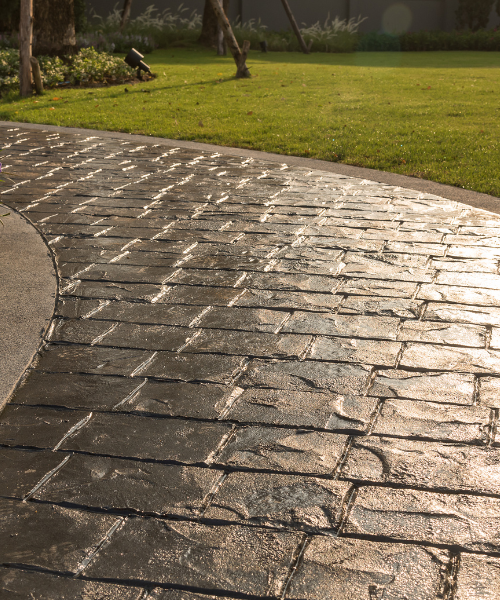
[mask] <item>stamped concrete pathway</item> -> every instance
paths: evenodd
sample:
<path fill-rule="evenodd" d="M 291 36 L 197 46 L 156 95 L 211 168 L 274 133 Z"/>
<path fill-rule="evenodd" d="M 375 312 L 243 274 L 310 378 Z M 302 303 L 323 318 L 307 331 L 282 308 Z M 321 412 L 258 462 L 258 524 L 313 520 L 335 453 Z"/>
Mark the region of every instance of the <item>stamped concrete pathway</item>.
<path fill-rule="evenodd" d="M 500 399 L 500 217 L 449 200 L 388 185 L 273 162 L 89 135 L 3 127 L 0 132 L 7 146 L 2 159 L 20 176 L 14 189 L 2 191 L 1 200 L 30 219 L 49 244 L 58 266 L 59 288 L 54 318 L 39 352 L 0 418 L 1 489 L 1 599 L 207 600 L 213 598 L 281 598 L 292 600 L 498 600 L 500 596 L 500 439 L 497 428 Z"/>

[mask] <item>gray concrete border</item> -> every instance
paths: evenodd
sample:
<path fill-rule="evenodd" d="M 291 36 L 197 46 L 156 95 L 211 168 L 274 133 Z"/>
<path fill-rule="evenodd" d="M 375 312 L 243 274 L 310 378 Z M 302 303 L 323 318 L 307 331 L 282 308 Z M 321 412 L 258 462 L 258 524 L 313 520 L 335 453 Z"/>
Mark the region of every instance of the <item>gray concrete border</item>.
<path fill-rule="evenodd" d="M 11 209 L 7 209 L 10 215 L 2 218 L 4 225 L 0 227 L 0 411 L 6 403 L 17 383 L 32 360 L 41 343 L 43 335 L 54 313 L 57 285 L 57 280 L 52 257 L 40 234 L 26 219 Z"/>
<path fill-rule="evenodd" d="M 285 162 L 289 165 L 321 170 L 352 177 L 361 178 L 431 194 L 455 201 L 477 208 L 500 214 L 500 198 L 477 192 L 422 179 L 365 168 L 352 166 L 314 159 L 268 153 L 259 151 L 187 141 L 125 133 L 37 124 L 0 121 L 0 125 L 31 129 L 90 135 L 98 135 L 103 138 L 114 139 L 133 139 L 140 143 L 153 143 L 169 145 L 202 151 L 211 151 L 263 160 Z"/>

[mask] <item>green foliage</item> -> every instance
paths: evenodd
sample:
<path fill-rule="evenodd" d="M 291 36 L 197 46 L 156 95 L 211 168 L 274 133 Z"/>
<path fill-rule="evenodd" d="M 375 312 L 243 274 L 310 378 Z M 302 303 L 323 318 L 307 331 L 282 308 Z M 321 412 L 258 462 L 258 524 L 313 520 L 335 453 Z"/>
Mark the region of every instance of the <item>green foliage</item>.
<path fill-rule="evenodd" d="M 9 87 L 19 85 L 19 51 L 17 50 L 8 48 L 0 50 L 0 90 L 4 87 Z"/>
<path fill-rule="evenodd" d="M 119 33 L 121 14 L 120 4 L 116 4 L 112 12 L 105 18 L 94 13 L 92 21 L 88 28 L 89 33 L 100 34 L 110 41 L 115 44 L 115 52 L 124 51 L 127 38 L 134 37 L 134 47 L 141 52 L 151 52 L 153 47 L 164 47 L 179 43 L 195 43 L 200 34 L 202 18 L 195 10 L 191 12 L 181 4 L 175 12 L 167 8 L 161 12 L 152 5 L 148 7 L 142 14 L 128 22 L 123 33 Z M 142 39 L 142 44 L 147 44 L 151 49 L 139 48 Z M 126 52 L 130 49 L 128 45 Z"/>
<path fill-rule="evenodd" d="M 70 69 L 67 70 L 66 74 L 71 84 L 80 84 L 111 81 L 115 82 L 128 79 L 134 75 L 134 70 L 125 63 L 121 58 L 115 57 L 107 53 L 99 52 L 93 48 L 84 48 L 77 54 L 72 59 L 69 65 Z"/>
<path fill-rule="evenodd" d="M 18 29 L 20 18 L 20 0 L 2 0 L 0 14 L 0 32 L 14 31 Z"/>
<path fill-rule="evenodd" d="M 143 54 L 148 54 L 152 52 L 156 46 L 154 40 L 151 36 L 146 36 L 135 34 L 122 33 L 118 31 L 105 34 L 88 32 L 77 36 L 77 47 L 82 48 L 93 47 L 101 51 L 112 53 L 122 53 L 126 54 L 132 47 Z"/>
<path fill-rule="evenodd" d="M 457 24 L 460 29 L 468 27 L 471 31 L 477 31 L 480 29 L 485 29 L 488 25 L 490 14 L 495 0 L 459 0 L 459 4 L 456 12 Z M 497 2 L 497 11 L 499 6 Z"/>
<path fill-rule="evenodd" d="M 412 52 L 429 51 L 500 51 L 500 30 L 482 30 L 476 31 L 465 30 L 452 32 L 438 31 L 423 31 L 412 33 L 405 33 L 398 36 L 386 34 L 372 33 L 362 34 L 359 38 L 359 42 L 357 46 L 357 51 L 408 51 Z"/>
<path fill-rule="evenodd" d="M 408 51 L 500 51 L 500 30 L 492 31 L 485 30 L 475 31 L 456 31 L 452 32 L 434 31 L 423 31 L 415 33 L 408 33 L 400 35 L 401 50 Z"/>
<path fill-rule="evenodd" d="M 401 51 L 401 45 L 399 36 L 383 33 L 382 34 L 376 33 L 369 33 L 361 36 L 356 50 L 365 52 L 372 51 L 379 52 L 384 51 Z"/>
<path fill-rule="evenodd" d="M 317 23 L 309 27 L 302 27 L 301 32 L 307 46 L 311 45 L 311 52 L 334 52 L 343 53 L 355 51 L 358 41 L 357 29 L 364 19 L 339 20 L 337 16 L 332 22 L 329 15 L 324 24 Z M 242 24 L 237 22 L 233 26 L 233 31 L 240 46 L 244 40 L 250 41 L 251 47 L 258 48 L 260 42 L 266 41 L 270 51 L 284 51 L 301 52 L 301 47 L 293 31 L 285 30 L 278 32 L 270 31 L 260 21 L 250 20 Z"/>
<path fill-rule="evenodd" d="M 90 83 L 100 83 L 125 81 L 134 76 L 134 70 L 127 66 L 122 59 L 105 52 L 99 52 L 93 48 L 84 48 L 79 53 L 64 61 L 57 57 L 38 56 L 44 86 L 53 87 L 60 83 L 68 82 L 72 85 L 84 85 Z M 7 89 L 19 86 L 19 51 L 12 49 L 2 49 L 0 53 L 0 89 L 3 93 Z"/>
<path fill-rule="evenodd" d="M 74 4 L 75 28 L 76 33 L 80 33 L 86 30 L 87 24 L 86 7 L 86 0 L 73 0 Z"/>

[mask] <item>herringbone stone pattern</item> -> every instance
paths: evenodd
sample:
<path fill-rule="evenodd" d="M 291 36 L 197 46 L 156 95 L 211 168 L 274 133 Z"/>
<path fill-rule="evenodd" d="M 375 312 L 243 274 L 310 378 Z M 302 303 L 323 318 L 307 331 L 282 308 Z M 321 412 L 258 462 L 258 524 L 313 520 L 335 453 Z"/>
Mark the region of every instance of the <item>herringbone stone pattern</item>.
<path fill-rule="evenodd" d="M 205 600 L 247 598 L 303 600 L 500 600 L 500 439 L 497 434 L 500 399 L 500 217 L 438 197 L 368 181 L 265 161 L 113 138 L 2 127 L 4 167 L 16 174 L 14 186 L 2 189 L 1 201 L 26 216 L 44 237 L 58 266 L 59 288 L 54 317 L 44 343 L 0 418 L 1 489 L 1 598 L 13 599 Z"/>

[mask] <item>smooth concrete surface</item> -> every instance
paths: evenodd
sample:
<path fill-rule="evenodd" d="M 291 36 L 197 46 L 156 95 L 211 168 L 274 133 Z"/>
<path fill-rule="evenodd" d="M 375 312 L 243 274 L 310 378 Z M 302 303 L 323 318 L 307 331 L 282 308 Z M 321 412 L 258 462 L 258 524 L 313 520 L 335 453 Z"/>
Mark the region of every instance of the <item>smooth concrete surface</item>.
<path fill-rule="evenodd" d="M 194 149 L 207 152 L 211 151 L 236 156 L 251 157 L 258 160 L 281 161 L 291 166 L 305 167 L 358 178 L 362 178 L 378 182 L 435 195 L 469 205 L 473 207 L 500 214 L 500 198 L 481 193 L 431 181 L 397 174 L 321 160 L 269 153 L 245 149 L 149 136 L 78 128 L 72 128 L 38 124 L 0 121 L 0 126 L 9 126 L 35 130 L 94 135 L 104 139 L 131 139 L 134 143 L 163 144 L 188 149 Z"/>
<path fill-rule="evenodd" d="M 4 405 L 16 384 L 33 358 L 40 345 L 44 333 L 53 314 L 57 287 L 56 276 L 51 256 L 42 238 L 35 228 L 16 212 L 2 208 L 2 215 L 9 211 L 10 215 L 2 218 L 4 225 L 0 227 L 0 409 Z"/>

